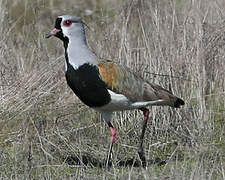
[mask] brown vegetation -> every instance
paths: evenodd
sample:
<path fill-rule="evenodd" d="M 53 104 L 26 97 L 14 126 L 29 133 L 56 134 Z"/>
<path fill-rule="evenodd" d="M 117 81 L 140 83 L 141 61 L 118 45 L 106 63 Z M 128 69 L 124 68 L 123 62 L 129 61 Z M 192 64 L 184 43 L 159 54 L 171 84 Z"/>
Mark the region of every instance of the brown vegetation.
<path fill-rule="evenodd" d="M 225 31 L 225 3 L 221 0 L 190 1 L 180 0 L 142 0 L 112 1 L 108 0 L 66 1 L 43 0 L 31 1 L 26 0 L 18 1 L 0 0 L 0 113 L 0 179 L 133 179 L 225 179 L 225 147 L 224 143 L 225 135 L 224 125 L 225 121 L 225 63 L 224 59 Z M 109 131 L 99 114 L 83 105 L 66 85 L 64 74 L 64 60 L 62 44 L 56 39 L 47 40 L 43 37 L 52 29 L 56 16 L 64 13 L 71 13 L 82 17 L 91 29 L 87 29 L 88 42 L 93 51 L 100 57 L 114 60 L 131 68 L 145 78 L 168 89 L 185 100 L 186 104 L 184 108 L 176 111 L 168 107 L 151 107 L 150 120 L 145 139 L 145 153 L 151 165 L 145 169 L 138 166 L 137 144 L 141 129 L 142 114 L 136 111 L 116 113 L 113 123 L 118 130 L 117 139 L 113 154 L 113 165 L 110 171 L 105 171 L 102 167 L 102 163 L 106 157 L 109 139 Z"/>

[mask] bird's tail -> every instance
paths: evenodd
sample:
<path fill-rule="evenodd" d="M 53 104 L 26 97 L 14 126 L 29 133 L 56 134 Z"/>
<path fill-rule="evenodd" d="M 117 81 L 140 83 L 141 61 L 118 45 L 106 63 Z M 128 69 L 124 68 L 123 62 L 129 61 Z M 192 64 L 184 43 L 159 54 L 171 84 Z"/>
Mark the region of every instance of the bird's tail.
<path fill-rule="evenodd" d="M 174 107 L 176 108 L 180 108 L 180 106 L 185 104 L 183 100 L 179 98 L 178 97 L 174 103 Z"/>
<path fill-rule="evenodd" d="M 167 105 L 176 108 L 181 108 L 179 107 L 185 104 L 183 100 L 174 95 L 173 94 L 172 92 L 165 89 L 160 86 L 153 83 L 145 83 L 144 86 L 144 99 L 147 100 L 153 101 L 160 100 L 157 105 Z"/>

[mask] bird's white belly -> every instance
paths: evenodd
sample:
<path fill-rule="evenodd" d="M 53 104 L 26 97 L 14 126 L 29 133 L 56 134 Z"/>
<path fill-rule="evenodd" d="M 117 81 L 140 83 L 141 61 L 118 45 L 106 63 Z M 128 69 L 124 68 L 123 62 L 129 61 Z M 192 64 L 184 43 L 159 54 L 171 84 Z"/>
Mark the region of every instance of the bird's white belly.
<path fill-rule="evenodd" d="M 111 97 L 111 101 L 108 104 L 101 107 L 95 108 L 94 109 L 98 111 L 119 111 L 128 110 L 137 109 L 143 107 L 156 105 L 160 105 L 163 101 L 163 100 L 150 101 L 138 102 L 131 102 L 127 97 L 122 94 L 118 94 L 113 92 L 114 91 L 108 90 L 109 93 Z"/>

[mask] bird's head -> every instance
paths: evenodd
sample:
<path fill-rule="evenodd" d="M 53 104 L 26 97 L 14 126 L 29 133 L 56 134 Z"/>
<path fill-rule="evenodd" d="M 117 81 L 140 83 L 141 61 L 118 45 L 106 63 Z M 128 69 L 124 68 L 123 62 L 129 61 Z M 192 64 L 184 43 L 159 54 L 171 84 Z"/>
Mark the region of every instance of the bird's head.
<path fill-rule="evenodd" d="M 45 37 L 47 38 L 51 38 L 49 37 L 54 36 L 64 41 L 67 37 L 69 39 L 73 37 L 79 36 L 83 34 L 84 34 L 84 24 L 81 19 L 81 18 L 76 16 L 70 15 L 61 15 L 63 16 L 58 16 L 55 23 L 55 28 Z"/>

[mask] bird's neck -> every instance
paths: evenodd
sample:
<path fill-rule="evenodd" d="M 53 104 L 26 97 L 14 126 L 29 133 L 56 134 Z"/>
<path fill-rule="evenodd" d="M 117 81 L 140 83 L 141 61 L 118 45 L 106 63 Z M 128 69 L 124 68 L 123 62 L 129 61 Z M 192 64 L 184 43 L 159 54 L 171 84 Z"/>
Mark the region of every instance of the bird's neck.
<path fill-rule="evenodd" d="M 77 37 L 69 38 L 68 37 L 68 41 L 64 43 L 65 50 L 66 62 L 65 67 L 67 71 L 67 69 L 68 63 L 73 66 L 74 69 L 76 69 L 80 66 L 87 63 L 92 64 L 97 64 L 97 57 L 89 48 L 86 42 L 86 40 L 85 36 L 75 36 Z"/>

